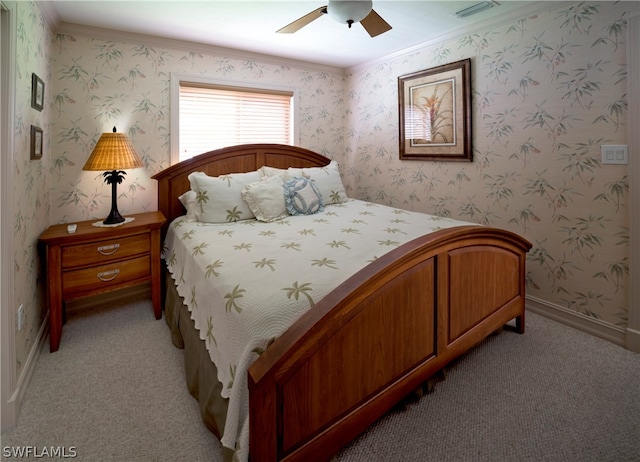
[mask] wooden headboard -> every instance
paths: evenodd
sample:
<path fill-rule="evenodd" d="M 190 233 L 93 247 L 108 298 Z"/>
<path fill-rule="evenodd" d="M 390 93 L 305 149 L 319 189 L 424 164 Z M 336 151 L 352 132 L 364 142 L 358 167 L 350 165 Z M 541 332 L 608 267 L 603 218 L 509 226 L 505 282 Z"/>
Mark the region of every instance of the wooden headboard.
<path fill-rule="evenodd" d="M 190 189 L 188 174 L 197 171 L 201 171 L 211 176 L 216 176 L 233 173 L 243 173 L 256 170 L 263 166 L 269 166 L 279 168 L 298 167 L 296 168 L 324 166 L 329 164 L 330 159 L 312 151 L 300 147 L 277 144 L 247 144 L 223 148 L 207 152 L 172 166 L 156 174 L 152 178 L 158 181 L 158 209 L 167 219 L 167 225 L 174 219 L 184 214 L 185 210 L 178 198 L 182 194 Z"/>

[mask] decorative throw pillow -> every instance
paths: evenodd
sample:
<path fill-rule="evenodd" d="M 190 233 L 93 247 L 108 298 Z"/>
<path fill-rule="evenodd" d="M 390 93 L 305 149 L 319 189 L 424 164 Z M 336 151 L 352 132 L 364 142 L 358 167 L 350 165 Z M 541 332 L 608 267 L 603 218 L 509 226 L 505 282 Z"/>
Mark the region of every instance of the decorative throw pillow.
<path fill-rule="evenodd" d="M 312 180 L 300 177 L 295 177 L 284 182 L 284 193 L 286 208 L 290 215 L 309 215 L 324 211 L 324 204 L 322 196 L 318 189 Z"/>
<path fill-rule="evenodd" d="M 211 177 L 202 172 L 193 172 L 188 177 L 192 188 L 196 193 L 196 216 L 198 221 L 210 223 L 221 223 L 232 222 L 254 218 L 254 215 L 242 197 L 242 189 L 248 184 L 260 181 L 261 174 L 257 171 L 246 173 L 238 173 Z"/>
<path fill-rule="evenodd" d="M 288 216 L 283 190 L 283 181 L 280 176 L 276 176 L 268 177 L 258 182 L 247 184 L 242 190 L 242 196 L 257 219 L 261 221 L 268 222 L 274 221 Z"/>
<path fill-rule="evenodd" d="M 178 198 L 182 204 L 185 208 L 186 212 L 186 217 L 187 221 L 197 221 L 196 210 L 197 212 L 196 191 L 190 190 L 182 194 L 182 195 Z"/>
<path fill-rule="evenodd" d="M 287 171 L 288 178 L 299 177 L 307 178 L 313 180 L 318 189 L 322 195 L 325 205 L 340 203 L 346 201 L 348 198 L 343 185 L 340 174 L 338 164 L 334 159 L 327 166 L 323 167 L 295 168 L 289 168 Z"/>

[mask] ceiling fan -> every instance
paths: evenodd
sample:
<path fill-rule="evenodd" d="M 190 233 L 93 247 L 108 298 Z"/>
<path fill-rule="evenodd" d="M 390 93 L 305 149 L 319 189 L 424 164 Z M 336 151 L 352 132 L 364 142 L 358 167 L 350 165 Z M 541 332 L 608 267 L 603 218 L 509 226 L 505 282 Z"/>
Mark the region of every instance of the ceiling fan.
<path fill-rule="evenodd" d="M 320 7 L 305 15 L 277 31 L 277 33 L 293 33 L 325 14 L 327 14 L 338 22 L 346 23 L 350 29 L 353 23 L 360 22 L 370 36 L 375 37 L 393 28 L 372 9 L 372 1 L 354 0 L 329 0 L 328 5 Z"/>

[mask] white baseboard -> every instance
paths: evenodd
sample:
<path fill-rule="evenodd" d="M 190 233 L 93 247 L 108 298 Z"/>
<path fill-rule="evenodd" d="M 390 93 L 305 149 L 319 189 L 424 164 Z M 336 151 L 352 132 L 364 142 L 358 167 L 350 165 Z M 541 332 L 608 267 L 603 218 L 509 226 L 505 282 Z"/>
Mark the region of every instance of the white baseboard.
<path fill-rule="evenodd" d="M 628 348 L 628 330 L 604 322 L 594 318 L 589 317 L 555 304 L 526 295 L 526 309 L 532 312 L 543 316 L 606 340 L 623 347 Z M 637 340 L 640 343 L 640 332 L 636 332 L 639 336 Z"/>
<path fill-rule="evenodd" d="M 640 353 L 640 331 L 635 330 L 627 327 L 626 334 L 627 334 L 626 341 L 626 348 L 631 351 L 638 353 Z"/>
<path fill-rule="evenodd" d="M 32 375 L 37 363 L 41 351 L 46 343 L 48 336 L 48 316 L 46 316 L 39 330 L 35 341 L 30 351 L 19 378 L 18 379 L 15 390 L 7 404 L 10 417 L 11 423 L 10 427 L 13 427 L 18 421 L 22 402 Z M 3 432 L 9 428 L 4 428 L 4 415 L 3 417 Z"/>

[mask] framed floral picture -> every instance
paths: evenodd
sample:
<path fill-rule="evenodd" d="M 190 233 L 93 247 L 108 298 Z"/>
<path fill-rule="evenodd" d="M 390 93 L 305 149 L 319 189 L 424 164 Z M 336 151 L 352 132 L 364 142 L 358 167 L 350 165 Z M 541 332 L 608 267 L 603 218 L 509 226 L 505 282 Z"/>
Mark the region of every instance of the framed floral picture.
<path fill-rule="evenodd" d="M 398 77 L 399 125 L 399 138 L 400 160 L 472 161 L 471 104 L 471 58 Z"/>
<path fill-rule="evenodd" d="M 39 111 L 42 111 L 44 104 L 44 88 L 45 88 L 43 80 L 38 77 L 35 73 L 32 73 L 32 82 L 31 103 L 31 107 Z"/>

